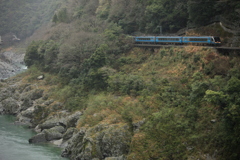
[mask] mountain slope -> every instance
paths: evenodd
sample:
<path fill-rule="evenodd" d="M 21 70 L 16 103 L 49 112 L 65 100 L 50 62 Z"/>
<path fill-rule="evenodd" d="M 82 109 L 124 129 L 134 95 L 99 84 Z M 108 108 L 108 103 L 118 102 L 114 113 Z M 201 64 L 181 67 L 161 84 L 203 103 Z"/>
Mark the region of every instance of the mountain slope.
<path fill-rule="evenodd" d="M 23 115 L 31 117 L 31 121 L 24 116 L 18 119 L 33 123 L 29 126 L 40 128 L 40 136 L 45 135 L 52 136 L 53 127 L 61 128 L 61 134 L 53 134 L 63 138 L 64 151 L 62 155 L 75 159 L 140 159 L 220 159 L 239 159 L 239 88 L 240 84 L 239 59 L 237 55 L 228 56 L 219 54 L 215 49 L 206 47 L 192 46 L 155 49 L 148 48 L 142 49 L 133 47 L 131 34 L 136 35 L 158 34 L 160 24 L 163 28 L 164 34 L 173 33 L 188 26 L 187 35 L 218 34 L 226 44 L 233 36 L 237 37 L 237 29 L 233 27 L 239 22 L 239 1 L 210 1 L 150 0 L 146 1 L 140 0 L 69 0 L 62 3 L 54 0 L 48 7 L 46 1 L 22 1 L 20 8 L 30 5 L 34 6 L 38 3 L 49 11 L 39 24 L 48 21 L 48 25 L 39 28 L 35 25 L 29 25 L 35 29 L 28 29 L 36 32 L 25 41 L 29 43 L 24 60 L 29 69 L 26 73 L 19 75 L 22 85 L 17 89 L 12 89 L 18 95 L 23 92 L 22 98 L 13 97 L 15 104 L 22 104 Z M 43 94 L 42 98 L 33 101 L 26 96 L 31 87 L 27 87 L 30 83 L 37 87 L 36 92 Z M 0 107 L 9 107 L 8 103 L 11 99 L 3 96 Z M 63 119 L 76 112 L 78 117 L 66 122 Z M 236 33 L 229 33 L 223 29 L 219 23 L 213 24 L 211 22 L 219 22 Z M 3 29 L 0 34 L 9 34 L 13 26 Z M 29 36 L 23 28 L 16 32 L 25 37 Z M 43 80 L 35 79 L 40 75 L 45 75 Z M 3 1 L 14 6 L 13 1 Z"/>

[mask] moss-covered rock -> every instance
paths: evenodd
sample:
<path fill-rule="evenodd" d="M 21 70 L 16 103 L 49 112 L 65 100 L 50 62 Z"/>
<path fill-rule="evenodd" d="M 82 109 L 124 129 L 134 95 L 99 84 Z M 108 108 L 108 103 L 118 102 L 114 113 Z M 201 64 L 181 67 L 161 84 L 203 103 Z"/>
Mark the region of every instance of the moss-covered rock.
<path fill-rule="evenodd" d="M 56 126 L 50 129 L 46 129 L 42 132 L 46 135 L 46 140 L 49 141 L 61 139 L 63 137 L 63 133 L 66 131 L 64 127 L 60 126 Z"/>
<path fill-rule="evenodd" d="M 90 160 L 94 158 L 103 159 L 107 157 L 119 157 L 123 155 L 126 155 L 129 151 L 129 146 L 131 139 L 132 136 L 128 126 L 126 125 L 119 125 L 117 124 L 113 125 L 103 124 L 99 124 L 89 129 L 81 128 L 80 130 L 69 142 L 69 144 L 63 152 L 62 155 L 68 157 L 72 158 L 76 157 L 79 159 L 88 159 Z"/>
<path fill-rule="evenodd" d="M 2 113 L 7 114 L 17 114 L 19 109 L 19 105 L 18 101 L 10 97 L 11 98 L 8 98 L 2 101 Z"/>

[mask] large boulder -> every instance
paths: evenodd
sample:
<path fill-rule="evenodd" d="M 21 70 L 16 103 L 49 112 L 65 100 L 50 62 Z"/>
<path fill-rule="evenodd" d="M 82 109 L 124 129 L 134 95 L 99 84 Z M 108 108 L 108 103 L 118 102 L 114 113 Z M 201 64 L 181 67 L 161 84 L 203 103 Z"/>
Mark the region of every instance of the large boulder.
<path fill-rule="evenodd" d="M 64 127 L 60 126 L 55 126 L 55 127 L 48 129 L 46 129 L 29 139 L 29 143 L 38 143 L 50 141 L 62 139 L 63 135 L 63 133 L 67 130 Z"/>
<path fill-rule="evenodd" d="M 81 115 L 83 115 L 83 113 L 79 111 L 76 112 L 66 118 L 67 124 L 67 128 L 74 127 L 76 127 L 76 124 L 78 120 L 79 120 Z"/>
<path fill-rule="evenodd" d="M 82 128 L 74 137 L 69 140 L 68 145 L 62 153 L 62 156 L 69 157 L 71 158 L 69 159 L 80 159 L 91 160 L 95 158 L 96 159 L 103 159 L 109 157 L 121 157 L 122 155 L 126 155 L 129 151 L 129 147 L 131 140 L 132 135 L 128 126 L 129 125 L 118 125 L 100 124 L 96 126 L 88 129 Z"/>
<path fill-rule="evenodd" d="M 30 128 L 34 127 L 32 126 L 32 122 L 30 118 L 25 117 L 20 114 L 18 114 L 17 117 L 17 121 L 15 121 L 15 124 L 24 125 L 28 126 Z"/>
<path fill-rule="evenodd" d="M 32 118 L 33 118 L 34 110 L 35 112 L 35 107 L 33 106 L 29 108 L 24 111 L 21 112 L 21 115 L 25 117 Z"/>
<path fill-rule="evenodd" d="M 39 125 L 39 126 L 41 130 L 48 129 L 49 129 L 56 126 L 64 126 L 62 127 L 68 128 L 75 127 L 77 122 L 82 114 L 83 113 L 79 111 L 74 113 L 70 115 L 68 114 L 70 113 L 65 112 L 67 113 L 58 113 L 61 115 L 58 117 L 52 117 L 47 120 L 43 123 Z"/>
<path fill-rule="evenodd" d="M 43 133 L 47 136 L 45 136 L 47 141 L 57 140 L 62 138 L 63 137 L 63 133 L 66 131 L 64 127 L 62 126 L 56 126 L 50 129 L 47 129 L 43 130 Z"/>
<path fill-rule="evenodd" d="M 22 102 L 20 110 L 22 111 L 28 109 L 30 107 L 34 104 L 33 100 L 32 100 L 29 98 L 24 98 L 22 101 Z"/>
<path fill-rule="evenodd" d="M 18 101 L 10 97 L 11 98 L 8 98 L 2 101 L 1 104 L 2 104 L 1 107 L 0 111 L 1 110 L 2 110 L 2 114 L 12 114 L 14 115 L 18 113 L 19 109 L 19 105 Z"/>
<path fill-rule="evenodd" d="M 43 123 L 39 125 L 39 127 L 41 130 L 48 129 L 52 128 L 56 126 L 62 126 L 66 127 L 66 122 L 64 118 L 60 118 L 54 117 L 52 118 L 47 120 Z"/>
<path fill-rule="evenodd" d="M 73 137 L 74 133 L 77 132 L 77 129 L 73 127 L 69 128 L 67 130 L 63 135 L 63 141 L 66 141 Z"/>
<path fill-rule="evenodd" d="M 29 139 L 29 143 L 38 143 L 47 142 L 45 133 L 40 133 L 36 135 Z"/>

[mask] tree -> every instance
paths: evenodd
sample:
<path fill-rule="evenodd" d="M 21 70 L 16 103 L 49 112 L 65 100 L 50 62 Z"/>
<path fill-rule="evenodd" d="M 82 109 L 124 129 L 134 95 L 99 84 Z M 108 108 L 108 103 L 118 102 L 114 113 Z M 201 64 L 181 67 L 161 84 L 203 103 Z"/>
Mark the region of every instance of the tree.
<path fill-rule="evenodd" d="M 55 13 L 52 19 L 52 22 L 57 23 L 58 22 L 58 18 L 56 13 Z"/>
<path fill-rule="evenodd" d="M 95 69 L 102 67 L 106 64 L 106 51 L 108 47 L 106 44 L 101 45 L 99 48 L 97 48 L 93 55 L 89 58 L 88 63 L 89 61 L 89 66 L 92 68 L 97 68 Z"/>
<path fill-rule="evenodd" d="M 29 67 L 35 64 L 38 64 L 43 58 L 43 56 L 39 55 L 38 50 L 39 47 L 41 42 L 39 40 L 38 42 L 34 41 L 28 46 L 28 47 L 26 51 L 26 53 L 24 59 L 25 64 Z"/>
<path fill-rule="evenodd" d="M 187 24 L 187 9 L 186 0 L 181 1 L 177 0 L 173 0 L 169 1 L 170 0 L 150 0 L 146 9 L 145 15 L 146 25 L 146 31 L 151 33 L 152 32 L 159 33 L 159 28 L 157 28 L 160 24 L 163 28 L 163 30 L 168 31 L 175 31 L 180 29 L 186 26 Z"/>
<path fill-rule="evenodd" d="M 203 0 L 199 1 L 193 0 L 189 0 L 187 4 L 188 4 L 188 10 L 190 25 L 191 23 L 198 26 L 205 25 L 210 22 L 211 18 L 216 15 L 215 14 L 216 12 L 214 7 L 216 3 L 216 0 Z"/>

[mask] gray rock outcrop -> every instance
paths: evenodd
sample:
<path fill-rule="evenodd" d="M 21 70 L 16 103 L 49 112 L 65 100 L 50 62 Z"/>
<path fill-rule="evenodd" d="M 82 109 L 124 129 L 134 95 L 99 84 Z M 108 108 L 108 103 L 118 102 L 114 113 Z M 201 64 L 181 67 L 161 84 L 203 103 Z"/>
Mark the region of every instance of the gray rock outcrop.
<path fill-rule="evenodd" d="M 125 154 L 126 156 L 129 151 L 132 134 L 132 128 L 137 131 L 144 122 L 145 121 L 134 124 L 130 127 L 126 124 L 97 124 L 96 126 L 84 127 L 77 129 L 77 125 L 83 115 L 83 113 L 79 111 L 71 113 L 61 109 L 62 103 L 56 102 L 52 99 L 49 100 L 47 94 L 45 94 L 43 90 L 38 88 L 36 84 L 24 84 L 18 83 L 11 81 L 3 82 L 2 86 L 0 89 L 1 93 L 0 98 L 0 114 L 12 114 L 17 116 L 17 121 L 14 123 L 20 125 L 26 125 L 31 128 L 35 128 L 37 134 L 29 138 L 29 143 L 43 143 L 50 142 L 64 148 L 62 155 L 71 159 L 98 160 L 126 160 Z"/>
<path fill-rule="evenodd" d="M 47 142 L 46 137 L 47 136 L 43 133 L 40 133 L 36 135 L 29 139 L 29 143 L 38 143 Z"/>
<path fill-rule="evenodd" d="M 131 139 L 131 132 L 129 131 L 129 127 L 126 125 L 121 126 L 121 125 L 100 124 L 96 126 L 91 128 L 85 129 L 87 128 L 81 128 L 79 132 L 75 135 L 73 137 L 68 143 L 70 143 L 68 145 L 62 153 L 62 156 L 66 157 L 70 157 L 70 159 L 74 159 L 74 157 L 77 157 L 77 159 L 83 159 L 87 160 L 98 159 L 103 159 L 109 157 L 119 157 L 125 155 L 129 152 L 129 147 Z"/>

